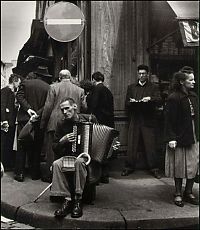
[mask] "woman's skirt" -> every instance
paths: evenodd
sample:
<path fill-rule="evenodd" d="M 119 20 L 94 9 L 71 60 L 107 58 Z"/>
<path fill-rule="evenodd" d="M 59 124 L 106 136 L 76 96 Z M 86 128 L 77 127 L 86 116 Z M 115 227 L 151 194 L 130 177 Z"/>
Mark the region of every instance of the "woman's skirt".
<path fill-rule="evenodd" d="M 184 178 L 191 179 L 195 177 L 198 171 L 199 163 L 199 142 L 195 142 L 197 143 L 193 144 L 189 147 L 178 147 L 174 149 L 172 149 L 167 145 L 166 149 L 165 164 L 165 174 L 167 177 Z"/>

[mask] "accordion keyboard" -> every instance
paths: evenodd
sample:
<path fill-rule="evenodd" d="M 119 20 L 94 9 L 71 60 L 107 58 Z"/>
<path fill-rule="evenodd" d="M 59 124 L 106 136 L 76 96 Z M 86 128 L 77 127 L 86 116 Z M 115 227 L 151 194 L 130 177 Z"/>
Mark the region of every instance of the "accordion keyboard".
<path fill-rule="evenodd" d="M 75 140 L 72 144 L 72 151 L 74 154 L 77 150 L 77 127 L 75 124 L 73 127 L 73 131 L 75 139 Z"/>
<path fill-rule="evenodd" d="M 90 138 L 90 125 L 84 125 L 83 128 L 83 138 L 82 136 L 83 140 L 83 149 L 82 149 L 84 153 L 89 153 L 89 149 L 90 143 L 89 144 Z"/>

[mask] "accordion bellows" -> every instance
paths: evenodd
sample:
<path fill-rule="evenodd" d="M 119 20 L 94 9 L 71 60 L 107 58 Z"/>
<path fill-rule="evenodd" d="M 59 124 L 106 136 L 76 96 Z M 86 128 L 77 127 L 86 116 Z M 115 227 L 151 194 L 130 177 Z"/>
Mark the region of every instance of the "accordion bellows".
<path fill-rule="evenodd" d="M 102 163 L 103 160 L 107 158 L 108 153 L 111 147 L 113 141 L 118 135 L 118 131 L 113 128 L 103 125 L 97 124 L 93 124 L 92 140 L 91 155 L 92 160 L 94 160 L 100 163 Z"/>

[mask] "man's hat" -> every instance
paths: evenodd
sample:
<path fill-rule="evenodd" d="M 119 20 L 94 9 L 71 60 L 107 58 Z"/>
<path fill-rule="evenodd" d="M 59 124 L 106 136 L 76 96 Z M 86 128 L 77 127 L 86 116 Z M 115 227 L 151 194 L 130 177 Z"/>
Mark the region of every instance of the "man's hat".
<path fill-rule="evenodd" d="M 50 75 L 48 71 L 48 67 L 44 66 L 38 66 L 35 72 L 34 73 L 41 76 L 50 77 L 51 79 L 52 75 Z"/>

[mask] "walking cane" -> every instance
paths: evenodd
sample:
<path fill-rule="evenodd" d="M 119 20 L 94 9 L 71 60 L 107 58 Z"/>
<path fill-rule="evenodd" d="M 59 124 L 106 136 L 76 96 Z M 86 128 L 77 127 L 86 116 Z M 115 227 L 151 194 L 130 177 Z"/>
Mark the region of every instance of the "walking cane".
<path fill-rule="evenodd" d="M 49 189 L 52 185 L 52 183 L 48 185 L 37 197 L 34 201 L 35 202 Z"/>

